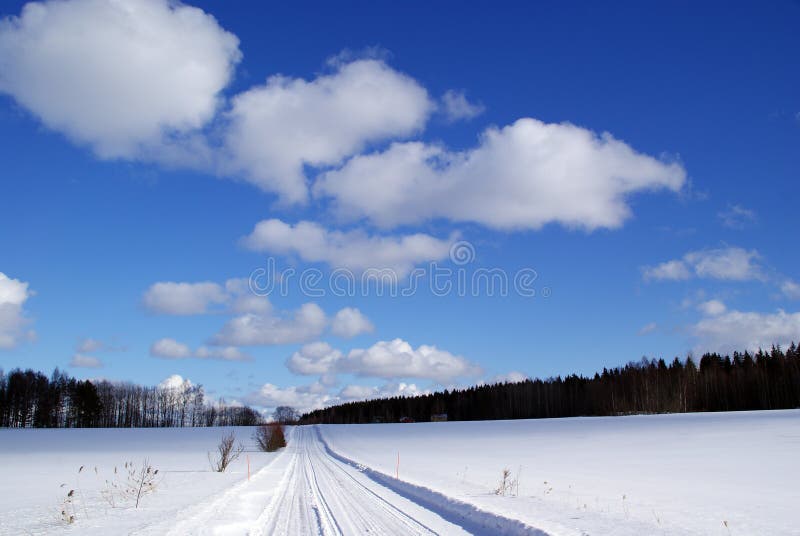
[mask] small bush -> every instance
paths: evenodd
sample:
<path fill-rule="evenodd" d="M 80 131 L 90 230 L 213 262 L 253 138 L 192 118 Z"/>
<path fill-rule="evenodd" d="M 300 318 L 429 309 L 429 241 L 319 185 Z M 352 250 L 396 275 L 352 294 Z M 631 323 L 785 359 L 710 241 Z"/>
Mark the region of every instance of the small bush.
<path fill-rule="evenodd" d="M 272 452 L 276 451 L 286 446 L 286 441 L 283 426 L 278 423 L 274 423 L 269 425 L 271 429 L 270 439 L 267 445 L 267 451 Z"/>
<path fill-rule="evenodd" d="M 286 441 L 283 426 L 277 422 L 260 425 L 254 434 L 254 438 L 260 450 L 267 452 L 274 452 L 286 446 Z"/>
<path fill-rule="evenodd" d="M 222 438 L 217 448 L 218 450 L 216 461 L 212 460 L 211 453 L 208 454 L 209 460 L 213 470 L 217 472 L 225 472 L 229 465 L 239 457 L 244 448 L 242 444 L 235 445 L 235 434 L 231 432 Z"/>
<path fill-rule="evenodd" d="M 123 476 L 119 474 L 117 467 L 114 467 L 114 480 L 105 479 L 105 489 L 101 490 L 101 495 L 113 509 L 117 506 L 117 498 L 123 503 L 128 502 L 134 503 L 135 508 L 138 508 L 140 501 L 144 496 L 155 492 L 160 481 L 159 470 L 151 466 L 148 460 L 144 459 L 140 467 L 131 461 L 124 463 Z"/>
<path fill-rule="evenodd" d="M 151 466 L 146 458 L 140 468 L 136 468 L 132 462 L 126 465 L 128 472 L 127 479 L 122 491 L 124 496 L 133 502 L 135 501 L 135 507 L 138 508 L 140 499 L 145 495 L 155 492 L 158 481 L 158 476 L 159 471 Z"/>
<path fill-rule="evenodd" d="M 519 489 L 519 476 L 521 472 L 521 467 L 516 476 L 518 477 L 512 478 L 511 469 L 505 468 L 502 472 L 501 480 L 498 487 L 494 490 L 494 494 L 503 496 L 508 495 L 518 495 Z"/>

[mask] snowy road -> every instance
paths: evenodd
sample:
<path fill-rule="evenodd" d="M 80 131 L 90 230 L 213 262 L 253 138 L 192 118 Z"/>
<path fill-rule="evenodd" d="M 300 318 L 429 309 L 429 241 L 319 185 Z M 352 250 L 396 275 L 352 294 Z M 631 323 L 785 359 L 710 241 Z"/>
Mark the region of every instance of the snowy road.
<path fill-rule="evenodd" d="M 244 481 L 210 500 L 181 513 L 178 518 L 148 526 L 137 534 L 168 534 L 172 535 L 201 534 L 228 535 L 381 535 L 544 534 L 520 523 L 452 501 L 429 490 L 401 482 L 358 465 L 329 450 L 315 427 L 296 427 L 290 432 L 288 445 L 274 461 L 256 473 L 250 481 Z"/>
<path fill-rule="evenodd" d="M 375 482 L 355 468 L 336 459 L 329 455 L 313 428 L 303 427 L 296 430 L 290 449 L 294 450 L 281 492 L 268 508 L 265 525 L 254 533 L 273 534 L 302 534 L 347 535 L 374 534 L 378 535 L 429 534 L 469 534 L 465 530 Z"/>

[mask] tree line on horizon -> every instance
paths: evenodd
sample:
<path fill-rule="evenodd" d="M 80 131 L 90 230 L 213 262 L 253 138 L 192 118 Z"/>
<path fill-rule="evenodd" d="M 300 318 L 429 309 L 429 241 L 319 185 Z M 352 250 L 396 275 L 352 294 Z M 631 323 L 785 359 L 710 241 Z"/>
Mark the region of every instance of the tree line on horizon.
<path fill-rule="evenodd" d="M 662 359 L 643 359 L 587 377 L 576 374 L 542 380 L 537 378 L 515 383 L 484 384 L 464 389 L 447 390 L 424 395 L 375 399 L 341 404 L 309 412 L 301 417 L 300 424 L 328 423 L 335 424 L 439 420 L 446 414 L 447 420 L 463 421 L 476 420 L 517 419 L 693 412 L 788 409 L 800 407 L 800 348 L 793 342 L 786 351 L 775 345 L 769 351 L 747 352 L 734 352 L 732 356 L 715 353 L 705 353 L 697 364 L 691 355 L 683 361 L 676 357 L 669 365 Z"/>
<path fill-rule="evenodd" d="M 15 369 L 6 374 L 0 369 L 0 427 L 51 428 L 96 427 L 126 428 L 131 427 L 250 426 L 262 423 L 263 419 L 257 411 L 247 406 L 228 405 L 223 401 L 213 403 L 206 400 L 203 386 L 186 383 L 180 386 L 143 386 L 125 382 L 77 380 L 56 368 L 50 377 L 32 370 Z"/>

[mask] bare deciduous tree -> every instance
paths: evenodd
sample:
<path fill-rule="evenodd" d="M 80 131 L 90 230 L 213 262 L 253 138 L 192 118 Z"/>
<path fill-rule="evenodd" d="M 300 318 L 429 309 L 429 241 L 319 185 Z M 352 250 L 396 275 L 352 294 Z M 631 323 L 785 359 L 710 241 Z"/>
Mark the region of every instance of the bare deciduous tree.
<path fill-rule="evenodd" d="M 292 424 L 296 423 L 300 419 L 300 415 L 298 411 L 292 407 L 288 406 L 278 406 L 273 413 L 273 420 L 280 423 L 285 424 Z"/>

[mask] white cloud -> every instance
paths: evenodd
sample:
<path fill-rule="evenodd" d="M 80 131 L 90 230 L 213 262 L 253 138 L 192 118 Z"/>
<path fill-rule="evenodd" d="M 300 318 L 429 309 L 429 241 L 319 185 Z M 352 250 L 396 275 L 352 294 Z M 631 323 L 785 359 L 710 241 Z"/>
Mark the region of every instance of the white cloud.
<path fill-rule="evenodd" d="M 24 7 L 19 17 L 10 17 L 0 21 L 0 91 L 7 93 L 50 128 L 63 133 L 80 144 L 90 145 L 100 158 L 136 158 L 159 150 L 161 146 L 202 127 L 215 115 L 219 102 L 219 93 L 229 82 L 235 65 L 241 57 L 236 37 L 222 29 L 213 17 L 196 8 L 165 0 L 73 0 L 69 1 L 31 2 Z"/>
<path fill-rule="evenodd" d="M 105 349 L 105 343 L 99 340 L 91 338 L 86 338 L 79 342 L 77 346 L 78 352 L 89 353 L 99 351 Z"/>
<path fill-rule="evenodd" d="M 270 383 L 266 383 L 256 392 L 252 393 L 245 398 L 245 403 L 255 406 L 270 409 L 280 406 L 289 406 L 303 412 L 321 408 L 330 403 L 334 403 L 335 399 L 325 388 L 318 384 L 314 384 L 307 386 L 294 386 L 282 388 Z"/>
<path fill-rule="evenodd" d="M 35 331 L 26 329 L 31 321 L 25 316 L 24 303 L 34 294 L 29 289 L 29 283 L 16 279 L 12 279 L 0 271 L 0 349 L 10 349 L 16 347 L 20 342 L 35 339 Z"/>
<path fill-rule="evenodd" d="M 250 181 L 266 191 L 278 193 L 286 202 L 303 202 L 307 196 L 306 178 L 302 168 L 306 165 L 316 167 L 339 164 L 346 157 L 362 150 L 368 143 L 409 135 L 422 129 L 434 106 L 425 89 L 411 78 L 390 68 L 379 59 L 364 59 L 346 63 L 338 63 L 336 72 L 318 77 L 311 81 L 277 75 L 268 78 L 265 84 L 246 91 L 233 98 L 225 140 L 227 156 L 222 168 L 229 174 L 242 174 Z"/>
<path fill-rule="evenodd" d="M 368 333 L 374 331 L 374 327 L 367 317 L 356 308 L 347 307 L 338 311 L 332 320 L 331 327 L 331 332 L 335 335 L 347 338 L 351 338 L 364 333 Z"/>
<path fill-rule="evenodd" d="M 731 280 L 743 280 L 758 279 L 762 277 L 760 268 L 755 261 L 761 256 L 754 250 L 749 251 L 741 248 L 731 247 L 704 251 L 691 252 L 684 256 L 685 261 L 694 268 L 697 277 Z"/>
<path fill-rule="evenodd" d="M 181 390 L 187 387 L 191 387 L 193 384 L 188 378 L 184 379 L 181 375 L 173 374 L 162 381 L 158 385 L 159 389 Z"/>
<path fill-rule="evenodd" d="M 369 235 L 360 229 L 346 232 L 329 230 L 314 222 L 302 221 L 293 225 L 277 219 L 269 219 L 257 223 L 250 235 L 242 239 L 243 245 L 251 250 L 286 255 L 296 255 L 305 262 L 324 262 L 334 267 L 361 271 L 371 268 L 381 269 L 389 268 L 402 278 L 417 264 L 447 258 L 453 239 L 438 239 L 422 233 L 395 237 L 389 236 Z"/>
<path fill-rule="evenodd" d="M 693 277 L 740 281 L 764 278 L 761 267 L 756 263 L 760 256 L 756 250 L 747 250 L 736 247 L 721 248 L 689 252 L 680 259 L 671 260 L 652 267 L 645 267 L 643 271 L 645 280 L 684 280 Z"/>
<path fill-rule="evenodd" d="M 442 96 L 442 110 L 447 120 L 452 122 L 460 120 L 469 120 L 483 113 L 485 109 L 483 105 L 476 103 L 472 103 L 468 101 L 463 91 L 449 90 Z"/>
<path fill-rule="evenodd" d="M 144 293 L 143 302 L 147 309 L 155 313 L 175 315 L 193 315 L 207 313 L 212 305 L 224 304 L 229 300 L 229 296 L 221 285 L 211 282 L 188 283 L 182 282 L 159 282 L 154 284 Z"/>
<path fill-rule="evenodd" d="M 114 352 L 125 351 L 124 347 L 118 346 L 93 338 L 86 338 L 79 341 L 76 346 L 76 352 L 72 357 L 68 366 L 82 368 L 99 368 L 103 367 L 103 362 L 98 358 L 89 354 L 97 352 Z"/>
<path fill-rule="evenodd" d="M 152 312 L 176 315 L 193 315 L 213 312 L 233 315 L 211 339 L 210 344 L 215 347 L 227 346 L 232 348 L 225 350 L 218 348 L 199 348 L 195 351 L 171 339 L 163 339 L 152 346 L 151 353 L 157 357 L 172 358 L 184 358 L 189 357 L 240 360 L 251 359 L 246 354 L 242 354 L 232 347 L 301 343 L 318 338 L 329 326 L 334 334 L 343 337 L 352 337 L 375 329 L 368 318 L 355 308 L 345 308 L 338 311 L 331 320 L 320 307 L 313 303 L 306 303 L 295 311 L 282 311 L 274 309 L 268 298 L 251 293 L 247 279 L 229 279 L 223 284 L 208 282 L 193 283 L 181 282 L 162 282 L 154 284 L 144 293 L 143 304 Z"/>
<path fill-rule="evenodd" d="M 85 355 L 80 353 L 75 353 L 69 363 L 69 366 L 73 367 L 82 368 L 101 368 L 104 364 L 97 358 L 89 355 Z"/>
<path fill-rule="evenodd" d="M 724 226 L 733 229 L 742 229 L 755 222 L 756 220 L 756 215 L 754 211 L 743 207 L 739 205 L 729 205 L 724 211 L 720 211 L 717 215 Z"/>
<path fill-rule="evenodd" d="M 143 304 L 149 311 L 159 314 L 182 315 L 195 315 L 211 313 L 230 313 L 243 314 L 247 313 L 266 314 L 273 310 L 268 298 L 253 294 L 249 287 L 247 278 L 228 279 L 223 285 L 208 281 L 195 283 L 183 282 L 161 282 L 151 285 L 145 292 L 143 298 Z"/>
<path fill-rule="evenodd" d="M 301 412 L 306 412 L 328 406 L 356 400 L 403 396 L 413 396 L 430 393 L 432 391 L 421 389 L 414 384 L 401 382 L 397 383 L 388 383 L 379 387 L 375 386 L 349 385 L 344 387 L 337 393 L 330 390 L 320 383 L 316 382 L 310 385 L 282 387 L 269 383 L 265 384 L 257 391 L 245 397 L 245 403 L 271 411 L 278 406 L 290 406 Z"/>
<path fill-rule="evenodd" d="M 341 352 L 333 348 L 327 342 L 314 342 L 305 345 L 299 350 L 293 353 L 291 357 L 287 360 L 287 366 L 292 373 L 304 375 L 327 375 L 335 373 L 337 365 L 344 355 Z"/>
<path fill-rule="evenodd" d="M 685 280 L 692 277 L 692 273 L 686 263 L 680 260 L 670 260 L 657 265 L 653 267 L 645 267 L 644 272 L 644 278 L 647 280 Z"/>
<path fill-rule="evenodd" d="M 658 328 L 657 323 L 653 322 L 650 322 L 638 330 L 637 334 L 641 336 L 649 334 L 653 332 Z"/>
<path fill-rule="evenodd" d="M 380 341 L 366 349 L 353 349 L 346 356 L 325 343 L 316 343 L 305 346 L 291 356 L 287 362 L 289 369 L 297 374 L 331 376 L 342 373 L 352 374 L 363 377 L 371 377 L 388 379 L 409 378 L 430 379 L 444 384 L 457 378 L 480 375 L 480 368 L 464 358 L 439 349 L 434 346 L 422 345 L 415 349 L 407 342 L 400 339 L 389 341 Z"/>
<path fill-rule="evenodd" d="M 385 151 L 353 157 L 342 168 L 325 172 L 313 188 L 317 196 L 332 198 L 335 210 L 342 217 L 352 219 L 367 218 L 379 226 L 388 227 L 439 218 L 465 222 L 475 222 L 497 229 L 537 229 L 550 222 L 588 230 L 619 227 L 631 214 L 628 197 L 637 192 L 665 189 L 679 191 L 686 179 L 682 165 L 662 161 L 639 153 L 607 133 L 599 135 L 571 124 L 548 124 L 526 117 L 504 128 L 491 128 L 484 132 L 477 148 L 459 153 L 419 142 L 395 143 Z"/>
<path fill-rule="evenodd" d="M 181 359 L 191 357 L 192 353 L 188 346 L 173 339 L 169 338 L 163 338 L 156 341 L 151 345 L 150 350 L 151 356 L 169 359 Z"/>
<path fill-rule="evenodd" d="M 30 297 L 30 293 L 28 289 L 29 284 L 16 279 L 12 279 L 0 271 L 0 304 L 4 304 L 21 306 Z"/>
<path fill-rule="evenodd" d="M 698 342 L 696 350 L 700 352 L 711 351 L 726 352 L 748 350 L 754 351 L 760 348 L 768 349 L 774 344 L 779 344 L 785 347 L 792 341 L 800 341 L 800 312 L 788 313 L 780 309 L 773 313 L 745 312 L 734 310 L 703 318 L 692 327 L 692 331 Z"/>
<path fill-rule="evenodd" d="M 680 189 L 686 176 L 683 168 L 638 153 L 608 134 L 599 135 L 569 124 L 546 124 L 526 117 L 507 127 L 487 129 L 476 149 L 458 153 L 419 143 L 396 144 L 383 153 L 348 158 L 382 141 L 402 139 L 421 131 L 437 105 L 418 82 L 375 58 L 332 61 L 333 71 L 310 80 L 277 75 L 233 97 L 222 115 L 222 93 L 241 57 L 238 40 L 202 10 L 166 0 L 74 0 L 29 3 L 18 16 L 0 22 L 0 88 L 48 126 L 89 147 L 102 158 L 134 158 L 202 169 L 251 182 L 291 203 L 307 201 L 309 181 L 304 169 L 324 170 L 346 163 L 343 169 L 329 172 L 316 189 L 318 195 L 333 197 L 341 213 L 354 219 L 366 217 L 386 227 L 437 218 L 475 222 L 500 229 L 537 228 L 551 222 L 588 229 L 620 226 L 630 215 L 627 196 L 643 190 Z M 450 119 L 475 117 L 483 108 L 467 100 L 462 92 L 450 91 L 443 96 L 441 108 Z M 220 143 L 206 139 L 211 124 Z"/>
<path fill-rule="evenodd" d="M 698 305 L 698 309 L 706 316 L 717 316 L 723 314 L 727 309 L 724 303 L 719 300 L 714 299 L 703 302 Z"/>
<path fill-rule="evenodd" d="M 390 379 L 399 378 L 423 378 L 445 383 L 459 377 L 474 376 L 480 373 L 480 368 L 464 358 L 439 349 L 434 346 L 422 345 L 415 349 L 407 342 L 400 339 L 389 341 L 380 341 L 366 349 L 355 349 L 350 351 L 344 363 L 344 371 L 353 373 L 360 376 Z"/>
<path fill-rule="evenodd" d="M 432 393 L 429 389 L 422 390 L 415 384 L 410 384 L 403 382 L 397 383 L 388 383 L 380 387 L 349 384 L 341 389 L 336 398 L 336 403 L 360 400 L 366 400 L 380 398 L 405 397 L 416 396 Z"/>
<path fill-rule="evenodd" d="M 304 169 L 324 170 L 345 164 L 343 168 L 327 173 L 316 189 L 317 195 L 332 197 L 342 214 L 355 219 L 366 217 L 385 227 L 437 218 L 474 222 L 501 229 L 536 228 L 551 222 L 588 229 L 620 226 L 631 213 L 627 198 L 635 192 L 660 189 L 679 190 L 685 179 L 683 167 L 640 154 L 609 134 L 598 135 L 570 124 L 546 124 L 528 117 L 506 127 L 488 129 L 475 149 L 458 153 L 420 143 L 397 143 L 385 152 L 347 159 L 382 141 L 401 139 L 422 131 L 437 105 L 418 82 L 375 58 L 332 61 L 333 71 L 309 80 L 278 75 L 231 98 L 222 114 L 223 92 L 241 58 L 238 39 L 202 10 L 167 0 L 71 0 L 29 3 L 20 15 L 0 21 L 0 91 L 7 93 L 49 127 L 92 149 L 102 158 L 134 158 L 202 169 L 250 182 L 290 203 L 307 201 L 310 180 Z M 451 119 L 475 117 L 483 107 L 468 101 L 462 92 L 448 91 L 442 98 L 441 110 Z"/>
<path fill-rule="evenodd" d="M 225 289 L 229 296 L 232 302 L 231 311 L 237 314 L 255 313 L 256 314 L 268 314 L 272 309 L 272 305 L 266 297 L 259 296 L 253 293 L 249 287 L 249 280 L 240 278 L 238 279 L 230 279 L 225 282 Z"/>
<path fill-rule="evenodd" d="M 799 284 L 792 280 L 785 280 L 780 284 L 780 289 L 784 296 L 791 299 L 800 299 L 800 284 Z"/>
<path fill-rule="evenodd" d="M 375 386 L 351 385 L 346 386 L 340 391 L 339 395 L 342 399 L 351 401 L 354 400 L 364 400 L 376 397 L 378 390 Z"/>
<path fill-rule="evenodd" d="M 313 303 L 306 303 L 293 313 L 280 315 L 271 313 L 267 314 L 260 314 L 248 313 L 229 320 L 215 336 L 212 340 L 215 345 L 250 346 L 289 344 L 309 341 L 319 336 L 327 326 L 328 320 L 323 310 L 317 305 Z"/>
<path fill-rule="evenodd" d="M 189 358 L 208 359 L 216 359 L 228 361 L 251 361 L 252 357 L 242 352 L 237 348 L 231 346 L 218 348 L 210 348 L 203 346 L 198 347 L 195 351 L 192 351 L 189 346 L 170 338 L 163 338 L 154 342 L 150 348 L 150 356 L 166 359 L 185 359 Z"/>

